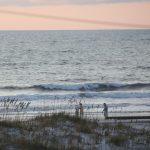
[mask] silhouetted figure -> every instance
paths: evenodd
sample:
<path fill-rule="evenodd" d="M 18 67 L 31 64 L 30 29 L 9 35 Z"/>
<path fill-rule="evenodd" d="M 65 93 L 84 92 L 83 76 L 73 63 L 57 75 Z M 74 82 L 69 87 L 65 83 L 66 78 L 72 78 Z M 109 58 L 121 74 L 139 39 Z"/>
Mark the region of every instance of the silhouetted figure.
<path fill-rule="evenodd" d="M 107 119 L 108 115 L 108 107 L 106 103 L 103 104 L 104 108 L 103 110 L 105 119 Z"/>
<path fill-rule="evenodd" d="M 83 107 L 82 103 L 79 103 L 80 109 L 80 117 L 83 117 Z"/>

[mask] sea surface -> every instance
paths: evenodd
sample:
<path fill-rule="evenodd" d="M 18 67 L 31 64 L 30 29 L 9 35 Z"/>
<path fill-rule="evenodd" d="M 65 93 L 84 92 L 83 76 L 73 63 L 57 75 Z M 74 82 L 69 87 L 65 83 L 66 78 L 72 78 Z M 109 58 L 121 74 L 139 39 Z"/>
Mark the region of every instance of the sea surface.
<path fill-rule="evenodd" d="M 74 106 L 76 103 L 83 102 L 84 110 L 96 112 L 100 108 L 99 112 L 101 112 L 104 102 L 108 104 L 110 112 L 117 111 L 150 111 L 150 30 L 102 30 L 80 31 L 72 31 L 0 31 L 0 99 L 1 101 L 8 98 L 26 102 L 31 102 L 28 112 L 32 111 L 41 112 L 56 110 L 57 111 L 74 111 Z"/>

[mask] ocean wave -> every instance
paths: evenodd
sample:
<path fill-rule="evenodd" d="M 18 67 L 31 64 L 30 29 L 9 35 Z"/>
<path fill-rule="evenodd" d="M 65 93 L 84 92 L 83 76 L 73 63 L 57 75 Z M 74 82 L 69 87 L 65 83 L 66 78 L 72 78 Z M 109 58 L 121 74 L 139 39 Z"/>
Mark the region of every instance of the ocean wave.
<path fill-rule="evenodd" d="M 61 100 L 67 99 L 65 100 L 74 99 L 78 99 L 85 98 L 93 100 L 91 99 L 105 98 L 118 99 L 122 99 L 139 98 L 150 98 L 150 93 L 148 92 L 130 92 L 132 93 L 126 92 L 103 92 L 99 93 L 91 92 L 83 92 L 85 93 L 81 92 L 83 93 L 69 94 L 56 94 L 48 95 L 50 94 L 43 95 L 39 94 L 29 95 L 23 94 L 12 96 L 0 96 L 0 98 L 1 100 L 5 98 L 5 99 L 9 98 L 12 99 L 25 100 L 29 101 L 36 100 L 56 100 L 63 99 Z"/>
<path fill-rule="evenodd" d="M 126 84 L 109 83 L 81 83 L 79 84 L 43 84 L 39 85 L 25 86 L 10 86 L 0 87 L 0 89 L 13 90 L 21 90 L 34 89 L 38 90 L 57 91 L 94 91 L 98 92 L 103 91 L 107 91 L 124 90 L 130 90 L 145 89 L 149 89 L 150 91 L 150 83 L 142 83 Z"/>

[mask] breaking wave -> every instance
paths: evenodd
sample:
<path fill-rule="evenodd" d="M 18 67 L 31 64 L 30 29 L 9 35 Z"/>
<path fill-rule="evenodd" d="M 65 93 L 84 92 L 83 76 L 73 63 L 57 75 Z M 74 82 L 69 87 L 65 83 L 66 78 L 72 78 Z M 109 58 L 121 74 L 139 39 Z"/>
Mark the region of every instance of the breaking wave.
<path fill-rule="evenodd" d="M 127 84 L 123 84 L 107 83 L 82 83 L 80 84 L 45 84 L 29 86 L 22 87 L 20 86 L 10 86 L 0 87 L 0 89 L 13 90 L 25 90 L 30 89 L 51 91 L 96 91 L 94 92 L 106 91 L 129 90 L 146 89 L 150 90 L 150 83 L 141 83 Z"/>

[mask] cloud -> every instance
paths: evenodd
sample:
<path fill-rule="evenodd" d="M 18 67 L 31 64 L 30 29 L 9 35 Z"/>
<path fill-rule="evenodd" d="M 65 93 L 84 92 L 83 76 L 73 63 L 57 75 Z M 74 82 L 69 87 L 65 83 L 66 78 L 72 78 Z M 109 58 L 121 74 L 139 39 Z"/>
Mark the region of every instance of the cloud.
<path fill-rule="evenodd" d="M 93 4 L 108 3 L 114 3 L 129 2 L 150 2 L 150 0 L 0 0 L 0 5 L 18 5 L 23 6 L 38 5 L 50 5 L 59 4 L 57 5 L 66 4 L 83 4 L 81 5 L 88 4 Z"/>

